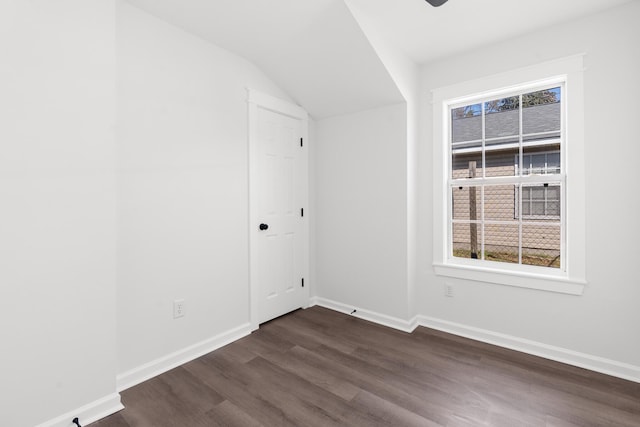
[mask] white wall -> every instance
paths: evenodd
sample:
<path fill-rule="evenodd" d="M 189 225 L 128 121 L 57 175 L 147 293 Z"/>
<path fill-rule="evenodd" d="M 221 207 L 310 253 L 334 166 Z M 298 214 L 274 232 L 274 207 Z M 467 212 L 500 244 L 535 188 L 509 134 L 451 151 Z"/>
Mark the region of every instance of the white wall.
<path fill-rule="evenodd" d="M 637 180 L 637 160 L 640 155 L 636 127 L 638 110 L 640 59 L 637 43 L 640 38 L 640 2 L 632 2 L 609 12 L 563 25 L 551 27 L 533 34 L 424 66 L 422 75 L 423 95 L 427 101 L 429 90 L 572 54 L 585 53 L 585 136 L 587 211 L 587 287 L 583 296 L 573 296 L 454 279 L 455 298 L 444 298 L 444 278 L 434 276 L 432 265 L 432 207 L 433 199 L 431 166 L 432 162 L 431 106 L 424 102 L 422 143 L 420 147 L 420 211 L 418 259 L 424 260 L 419 271 L 420 313 L 443 320 L 529 340 L 640 367 L 640 341 L 638 337 L 640 289 L 637 271 L 640 200 L 634 184 Z"/>
<path fill-rule="evenodd" d="M 111 1 L 85 0 L 35 1 L 9 0 L 0 3 L 0 118 L 0 271 L 2 343 L 0 354 L 0 423 L 9 427 L 32 426 L 110 395 L 115 396 L 115 178 L 114 173 L 115 73 L 114 7 Z"/>
<path fill-rule="evenodd" d="M 407 303 L 408 309 L 406 319 L 414 317 L 417 313 L 416 295 L 417 289 L 417 236 L 418 212 L 417 208 L 418 190 L 417 176 L 418 166 L 418 157 L 417 153 L 419 126 L 420 98 L 420 68 L 403 52 L 390 44 L 377 26 L 350 0 L 344 0 L 383 63 L 394 82 L 405 99 L 407 111 L 407 120 L 406 157 L 407 167 L 406 171 L 407 217 Z"/>
<path fill-rule="evenodd" d="M 329 300 L 403 319 L 407 317 L 407 104 L 400 104 L 316 121 L 315 169 L 316 235 L 316 295 Z"/>
<path fill-rule="evenodd" d="M 122 374 L 249 322 L 248 251 L 248 166 L 246 86 L 283 98 L 287 96 L 247 61 L 123 3 L 119 5 L 117 17 L 118 91 L 118 372 Z M 186 299 L 186 317 L 173 320 L 172 304 L 175 299 Z"/>

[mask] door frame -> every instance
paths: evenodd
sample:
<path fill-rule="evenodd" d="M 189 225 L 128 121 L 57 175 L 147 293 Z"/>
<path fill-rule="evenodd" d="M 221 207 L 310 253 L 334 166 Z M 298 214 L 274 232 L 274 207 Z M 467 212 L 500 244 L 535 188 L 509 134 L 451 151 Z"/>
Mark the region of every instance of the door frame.
<path fill-rule="evenodd" d="M 309 167 L 308 114 L 303 108 L 290 102 L 247 87 L 248 120 L 249 178 L 249 221 L 248 225 L 249 233 L 249 301 L 250 311 L 249 315 L 251 331 L 257 330 L 259 326 L 258 321 L 258 303 L 257 252 L 259 233 L 256 231 L 260 220 L 257 210 L 258 198 L 256 192 L 257 184 L 260 178 L 256 170 L 258 134 L 258 115 L 259 109 L 264 109 L 299 120 L 301 125 L 301 136 L 304 142 L 302 149 L 302 169 L 304 194 L 301 196 L 304 212 L 302 227 L 302 235 L 304 251 L 302 258 L 303 262 L 302 269 L 305 280 L 305 291 L 308 296 L 304 307 L 308 306 L 309 287 L 309 208 Z"/>

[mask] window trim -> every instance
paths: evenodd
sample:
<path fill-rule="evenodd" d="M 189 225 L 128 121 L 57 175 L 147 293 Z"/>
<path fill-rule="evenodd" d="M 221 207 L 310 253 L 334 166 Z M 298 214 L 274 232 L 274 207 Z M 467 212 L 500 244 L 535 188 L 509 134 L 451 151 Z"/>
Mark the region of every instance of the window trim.
<path fill-rule="evenodd" d="M 433 244 L 434 254 L 433 265 L 436 275 L 490 283 L 578 295 L 582 294 L 586 285 L 585 220 L 584 209 L 585 205 L 584 166 L 584 133 L 583 54 L 561 59 L 436 89 L 431 92 L 433 109 L 433 185 L 434 195 L 433 218 Z M 479 265 L 470 260 L 449 256 L 449 185 L 450 160 L 449 139 L 449 108 L 471 103 L 480 98 L 498 97 L 506 93 L 553 85 L 564 81 L 563 101 L 566 105 L 565 140 L 562 159 L 565 177 L 564 188 L 570 189 L 564 197 L 566 206 L 561 206 L 566 215 L 565 228 L 564 266 L 561 270 L 486 261 Z M 492 178 L 491 183 L 496 183 L 500 180 Z M 531 181 L 538 181 L 534 174 Z"/>

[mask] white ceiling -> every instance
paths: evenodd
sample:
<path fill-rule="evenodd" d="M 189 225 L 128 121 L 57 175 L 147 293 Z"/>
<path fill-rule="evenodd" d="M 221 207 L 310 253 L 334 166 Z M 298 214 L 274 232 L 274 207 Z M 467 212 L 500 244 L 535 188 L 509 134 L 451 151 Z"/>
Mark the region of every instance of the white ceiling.
<path fill-rule="evenodd" d="M 516 36 L 635 0 L 452 0 L 438 8 L 433 8 L 423 0 L 126 0 L 152 14 L 248 59 L 259 67 L 316 119 L 402 102 L 401 94 L 354 18 L 350 9 L 392 47 L 403 52 L 417 63 L 423 63 Z"/>
<path fill-rule="evenodd" d="M 252 61 L 316 119 L 403 102 L 402 96 L 385 68 L 342 0 L 128 0 L 131 4 Z"/>
<path fill-rule="evenodd" d="M 541 29 L 545 27 L 611 8 L 633 0 L 451 0 L 437 8 L 432 7 L 424 0 L 346 0 L 368 19 L 391 44 L 401 50 L 417 63 L 423 63 Z"/>

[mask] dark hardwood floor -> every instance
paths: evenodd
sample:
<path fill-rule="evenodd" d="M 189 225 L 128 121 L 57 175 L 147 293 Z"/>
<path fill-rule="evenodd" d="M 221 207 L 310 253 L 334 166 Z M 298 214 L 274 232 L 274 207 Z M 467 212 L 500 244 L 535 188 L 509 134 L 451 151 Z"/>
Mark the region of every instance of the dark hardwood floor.
<path fill-rule="evenodd" d="M 640 384 L 623 380 L 540 358 L 421 327 L 410 335 L 319 307 L 297 311 L 262 325 L 260 329 L 247 337 L 123 392 L 122 397 L 126 409 L 96 423 L 92 427 L 288 426 L 563 426 L 597 426 L 640 427 Z"/>

